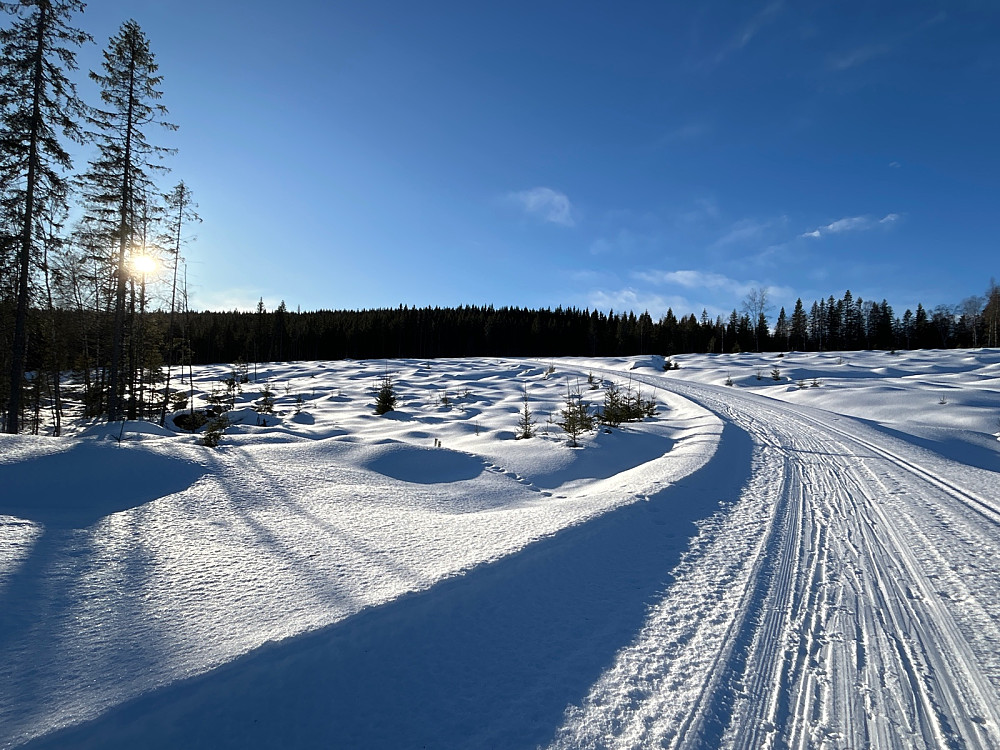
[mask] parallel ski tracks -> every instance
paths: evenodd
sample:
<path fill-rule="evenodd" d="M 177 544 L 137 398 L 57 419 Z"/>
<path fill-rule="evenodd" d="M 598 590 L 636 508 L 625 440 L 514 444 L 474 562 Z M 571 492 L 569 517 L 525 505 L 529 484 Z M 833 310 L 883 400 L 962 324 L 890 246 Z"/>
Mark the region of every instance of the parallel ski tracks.
<path fill-rule="evenodd" d="M 836 425 L 836 419 L 736 391 L 632 373 L 633 379 L 695 400 L 748 432 L 768 457 L 760 466 L 782 474 L 764 533 L 738 610 L 732 613 L 726 636 L 694 704 L 681 725 L 662 738 L 666 747 L 763 747 L 1000 748 L 1000 670 L 988 664 L 1000 638 L 1000 609 L 983 602 L 964 586 L 959 569 L 973 566 L 974 551 L 938 548 L 960 533 L 989 548 L 1000 544 L 1000 510 L 981 495 L 852 430 Z M 943 584 L 961 589 L 962 607 L 952 607 L 938 589 Z M 895 493 L 884 481 L 896 481 L 904 489 Z M 978 573 L 986 581 L 993 568 Z"/>

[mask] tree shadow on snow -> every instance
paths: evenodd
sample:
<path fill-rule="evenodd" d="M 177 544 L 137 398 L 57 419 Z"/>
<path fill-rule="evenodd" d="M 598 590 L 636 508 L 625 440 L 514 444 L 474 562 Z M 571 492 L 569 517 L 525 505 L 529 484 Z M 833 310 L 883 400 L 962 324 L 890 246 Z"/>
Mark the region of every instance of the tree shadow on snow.
<path fill-rule="evenodd" d="M 648 610 L 672 583 L 672 574 L 696 529 L 696 522 L 718 511 L 722 502 L 736 500 L 750 473 L 752 442 L 747 434 L 727 423 L 716 456 L 698 472 L 648 498 L 546 538 L 509 557 L 366 611 L 322 630 L 263 647 L 206 674 L 171 685 L 121 705 L 93 721 L 36 740 L 27 747 L 148 747 L 522 748 L 550 742 L 563 721 L 566 707 L 580 703 L 620 650 L 631 644 L 644 624 Z"/>
<path fill-rule="evenodd" d="M 95 547 L 93 525 L 111 514 L 136 508 L 158 498 L 186 489 L 205 473 L 205 469 L 195 463 L 145 450 L 105 443 L 80 442 L 68 450 L 0 467 L 3 489 L 0 514 L 42 525 L 42 531 L 33 541 L 27 556 L 12 569 L 0 589 L 0 711 L 8 706 L 3 693 L 16 690 L 19 705 L 44 705 L 56 676 L 50 668 L 67 648 L 67 634 L 90 626 L 71 622 L 80 602 L 80 582 L 94 571 Z M 121 561 L 121 574 L 137 579 L 145 568 L 134 558 L 144 550 L 132 550 L 133 555 Z M 114 634 L 122 618 L 109 618 L 106 630 L 110 642 L 121 642 Z M 99 648 L 89 658 L 114 660 L 114 653 Z M 0 715 L 0 725 L 28 719 Z M 142 644 L 144 648 L 154 649 L 156 644 Z M 130 527 L 134 519 L 122 521 Z"/>
<path fill-rule="evenodd" d="M 69 450 L 2 466 L 4 492 L 0 502 L 0 515 L 10 515 L 57 528 L 86 528 L 110 514 L 133 508 L 187 488 L 205 473 L 205 468 L 192 462 L 125 445 L 89 441 L 77 443 Z"/>

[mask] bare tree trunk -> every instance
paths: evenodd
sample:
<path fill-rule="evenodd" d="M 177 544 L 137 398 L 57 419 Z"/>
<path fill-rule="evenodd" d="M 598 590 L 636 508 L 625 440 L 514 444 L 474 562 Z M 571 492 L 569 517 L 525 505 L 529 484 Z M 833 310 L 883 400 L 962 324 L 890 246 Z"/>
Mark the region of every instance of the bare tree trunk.
<path fill-rule="evenodd" d="M 57 330 L 50 278 L 49 255 L 49 244 L 45 243 L 43 250 L 43 258 L 44 278 L 48 309 L 50 341 L 49 346 L 51 361 L 51 368 L 54 424 L 53 435 L 58 437 L 61 433 L 61 421 L 62 409 L 60 385 L 60 360 L 57 343 Z"/>

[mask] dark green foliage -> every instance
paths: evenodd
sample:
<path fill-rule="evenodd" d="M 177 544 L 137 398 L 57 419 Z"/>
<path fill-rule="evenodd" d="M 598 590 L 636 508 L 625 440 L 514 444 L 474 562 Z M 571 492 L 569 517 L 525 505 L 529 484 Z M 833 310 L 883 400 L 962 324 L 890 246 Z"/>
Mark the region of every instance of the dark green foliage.
<path fill-rule="evenodd" d="M 568 391 L 564 407 L 560 412 L 561 420 L 557 424 L 569 435 L 571 447 L 579 447 L 578 439 L 581 434 L 594 430 L 594 419 L 589 410 L 589 405 L 583 400 L 579 391 Z"/>
<path fill-rule="evenodd" d="M 266 383 L 261 390 L 261 397 L 254 406 L 255 411 L 261 414 L 274 414 L 274 391 Z"/>
<path fill-rule="evenodd" d="M 600 416 L 600 422 L 605 425 L 614 427 L 626 422 L 636 422 L 655 415 L 656 411 L 655 400 L 644 398 L 639 387 L 633 388 L 630 380 L 624 391 L 616 382 L 610 382 L 606 384 L 604 401 Z"/>
<path fill-rule="evenodd" d="M 392 378 L 386 373 L 379 383 L 376 393 L 376 402 L 375 413 L 378 415 L 383 415 L 395 409 L 397 398 Z"/>
<path fill-rule="evenodd" d="M 266 361 L 280 355 L 283 360 L 364 359 L 395 358 L 617 356 L 637 354 L 640 348 L 638 328 L 632 329 L 629 315 L 565 308 L 539 310 L 466 306 L 457 308 L 397 308 L 354 311 L 321 311 L 193 312 L 188 315 L 190 342 L 194 364 L 211 364 L 238 359 Z M 693 315 L 678 319 L 669 314 L 643 332 L 644 347 L 669 353 L 676 368 L 676 354 L 710 351 L 737 353 L 754 349 L 753 329 L 748 318 L 735 313 L 726 324 L 721 319 L 698 321 Z M 842 346 L 840 328 L 831 329 L 826 300 L 814 305 L 813 314 L 792 315 L 791 347 L 800 350 L 825 350 Z M 892 318 L 892 309 L 879 303 L 879 326 L 871 345 L 907 349 L 907 330 L 912 331 L 912 312 L 907 321 Z M 972 346 L 971 335 L 956 327 L 947 346 Z M 987 344 L 988 319 L 984 315 L 979 318 L 980 344 Z M 168 313 L 150 313 L 152 319 Z M 911 333 L 910 345 L 917 344 Z"/>
<path fill-rule="evenodd" d="M 181 411 L 187 408 L 188 402 L 188 394 L 178 391 L 170 394 L 168 399 L 170 407 L 173 411 Z"/>
<path fill-rule="evenodd" d="M 519 418 L 517 439 L 529 439 L 535 435 L 534 427 L 535 420 L 530 408 L 526 384 L 523 389 L 522 408 Z"/>
<path fill-rule="evenodd" d="M 227 415 L 224 413 L 211 418 L 207 423 L 205 431 L 203 435 L 203 445 L 210 447 L 217 447 L 219 444 L 226 428 L 231 426 Z"/>
<path fill-rule="evenodd" d="M 210 417 L 205 412 L 199 411 L 194 411 L 176 415 L 173 420 L 174 424 L 179 428 L 190 432 L 194 432 L 207 423 Z"/>

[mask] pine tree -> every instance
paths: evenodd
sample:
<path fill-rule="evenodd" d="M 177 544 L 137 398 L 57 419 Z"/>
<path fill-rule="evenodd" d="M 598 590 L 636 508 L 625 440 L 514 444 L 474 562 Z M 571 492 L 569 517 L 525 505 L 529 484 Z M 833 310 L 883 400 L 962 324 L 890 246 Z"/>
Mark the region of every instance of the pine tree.
<path fill-rule="evenodd" d="M 393 381 L 390 375 L 386 373 L 381 380 L 376 390 L 376 404 L 375 413 L 378 415 L 383 415 L 395 409 L 397 398 Z"/>
<path fill-rule="evenodd" d="M 786 350 L 790 348 L 790 328 L 784 307 L 781 307 L 775 326 L 774 338 L 778 346 Z"/>
<path fill-rule="evenodd" d="M 563 420 L 557 423 L 571 437 L 570 447 L 578 447 L 578 439 L 580 435 L 593 429 L 594 425 L 594 418 L 590 415 L 588 404 L 584 401 L 578 389 L 574 391 L 568 390 L 564 407 L 560 413 Z"/>
<path fill-rule="evenodd" d="M 533 413 L 530 410 L 529 401 L 526 384 L 523 388 L 522 407 L 519 418 L 517 439 L 528 439 L 534 436 L 534 429 L 535 421 Z"/>
<path fill-rule="evenodd" d="M 992 278 L 986 296 L 986 304 L 982 316 L 984 323 L 984 337 L 986 346 L 993 347 L 1000 346 L 1000 287 Z"/>
<path fill-rule="evenodd" d="M 152 124 L 173 130 L 177 127 L 162 120 L 168 110 L 158 103 L 163 93 L 158 89 L 162 79 L 147 39 L 137 23 L 130 19 L 124 23 L 105 49 L 101 73 L 91 71 L 90 76 L 100 88 L 103 108 L 95 109 L 90 119 L 95 128 L 99 155 L 92 161 L 84 179 L 86 195 L 99 218 L 103 220 L 116 251 L 113 263 L 115 280 L 113 337 L 109 376 L 108 418 L 111 422 L 121 418 L 124 380 L 121 371 L 124 345 L 128 258 L 133 249 L 138 231 L 140 201 L 143 195 L 152 193 L 151 171 L 163 168 L 157 162 L 170 150 L 148 143 L 145 131 Z"/>
<path fill-rule="evenodd" d="M 790 327 L 790 348 L 798 350 L 805 349 L 808 336 L 808 319 L 805 312 L 801 298 L 798 298 L 792 313 Z"/>
<path fill-rule="evenodd" d="M 24 371 L 27 352 L 27 323 L 32 255 L 36 254 L 43 233 L 41 214 L 45 205 L 65 206 L 67 191 L 67 173 L 71 166 L 70 156 L 60 141 L 59 132 L 68 139 L 82 140 L 78 122 L 83 107 L 66 72 L 75 69 L 75 49 L 90 39 L 89 35 L 68 25 L 71 14 L 83 11 L 84 4 L 78 0 L 20 0 L 0 3 L 0 9 L 14 17 L 13 25 L 0 31 L 0 202 L 3 222 L 16 232 L 17 261 L 15 270 L 17 279 L 16 305 L 5 428 L 8 433 L 19 432 Z"/>

